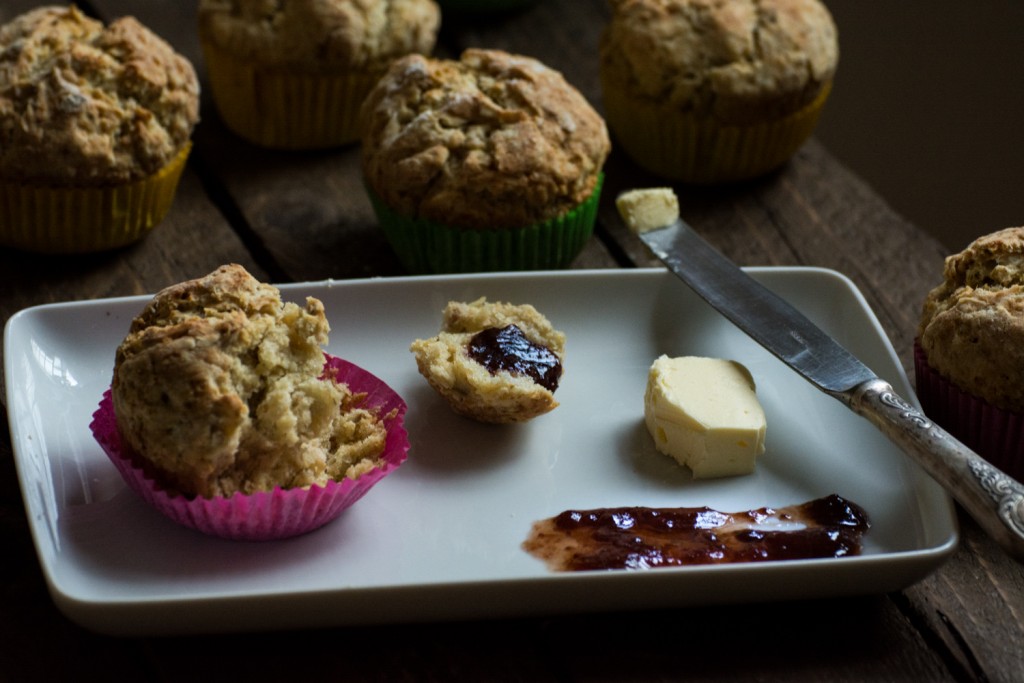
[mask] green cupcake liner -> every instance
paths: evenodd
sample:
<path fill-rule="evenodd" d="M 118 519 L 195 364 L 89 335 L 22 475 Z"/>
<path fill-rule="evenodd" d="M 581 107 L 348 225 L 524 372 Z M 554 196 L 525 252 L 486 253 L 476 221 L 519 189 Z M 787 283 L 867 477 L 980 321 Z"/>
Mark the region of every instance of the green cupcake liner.
<path fill-rule="evenodd" d="M 565 268 L 577 256 L 593 233 L 603 181 L 602 173 L 591 195 L 578 206 L 557 218 L 518 229 L 477 230 L 453 227 L 420 218 L 411 218 L 398 213 L 385 204 L 367 184 L 366 190 L 383 232 L 405 268 L 415 274 L 459 273 L 497 271 L 541 270 Z"/>

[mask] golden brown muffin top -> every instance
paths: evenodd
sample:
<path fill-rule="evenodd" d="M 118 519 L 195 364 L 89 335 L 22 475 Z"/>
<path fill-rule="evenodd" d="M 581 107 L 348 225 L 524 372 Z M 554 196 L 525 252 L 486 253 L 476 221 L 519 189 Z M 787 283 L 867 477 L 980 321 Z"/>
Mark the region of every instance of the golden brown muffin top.
<path fill-rule="evenodd" d="M 600 58 L 603 78 L 608 85 L 619 88 L 634 97 L 664 105 L 670 109 L 714 116 L 724 122 L 741 124 L 784 116 L 811 102 L 832 79 L 838 62 L 837 29 L 827 8 L 818 0 L 611 0 L 613 16 L 601 40 Z"/>
<path fill-rule="evenodd" d="M 376 465 L 386 439 L 384 424 L 376 415 L 357 406 L 359 399 L 343 384 L 321 379 L 325 361 L 322 349 L 330 330 L 321 301 L 310 297 L 304 306 L 282 301 L 278 290 L 253 278 L 245 269 L 232 263 L 203 277 L 174 285 L 159 292 L 135 319 L 116 353 L 112 390 L 118 432 L 129 449 L 155 470 L 162 484 L 187 495 L 214 496 L 312 485 L 359 475 Z"/>
<path fill-rule="evenodd" d="M 557 72 L 537 60 L 496 50 L 469 49 L 456 61 L 411 55 L 395 62 L 364 102 L 362 113 L 363 168 L 368 184 L 388 205 L 407 216 L 429 219 L 457 227 L 488 229 L 517 228 L 556 217 L 582 203 L 593 191 L 610 148 L 606 124 L 584 97 Z"/>
<path fill-rule="evenodd" d="M 378 68 L 385 66 L 393 58 L 413 52 L 428 54 L 433 49 L 440 22 L 440 9 L 433 0 L 243 0 L 201 0 L 199 8 L 199 30 L 201 38 L 238 57 L 250 59 L 262 64 L 295 66 L 313 70 L 342 66 Z"/>
<path fill-rule="evenodd" d="M 131 16 L 116 20 L 108 26 L 83 15 L 76 7 L 46 6 L 25 13 L 0 28 L 0 178 L 34 183 L 91 186 L 121 183 L 150 175 L 171 161 L 187 143 L 198 118 L 199 85 L 192 64 Z"/>
<path fill-rule="evenodd" d="M 931 366 L 959 388 L 998 407 L 1016 412 L 1024 412 L 1024 227 L 1013 227 L 980 237 L 961 252 L 947 258 L 944 267 L 944 281 L 930 292 L 924 304 L 917 335 Z"/>

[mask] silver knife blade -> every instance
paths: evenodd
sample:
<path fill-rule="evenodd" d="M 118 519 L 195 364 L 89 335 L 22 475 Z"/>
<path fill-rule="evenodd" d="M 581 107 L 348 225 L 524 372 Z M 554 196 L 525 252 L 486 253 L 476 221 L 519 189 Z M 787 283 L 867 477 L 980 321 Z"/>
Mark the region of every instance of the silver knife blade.
<path fill-rule="evenodd" d="M 752 278 L 711 246 L 680 218 L 672 223 L 638 235 L 665 265 L 713 307 L 773 354 L 821 389 L 829 393 L 845 392 L 875 377 L 873 372 L 841 345 L 790 304 Z"/>
<path fill-rule="evenodd" d="M 625 192 L 616 202 L 625 222 L 667 267 L 724 316 L 809 381 L 866 419 L 911 457 L 962 505 L 981 527 L 1014 558 L 1024 563 L 1024 486 L 973 452 L 911 405 L 853 355 L 793 307 L 759 283 L 705 241 L 679 218 L 678 200 L 670 189 Z"/>

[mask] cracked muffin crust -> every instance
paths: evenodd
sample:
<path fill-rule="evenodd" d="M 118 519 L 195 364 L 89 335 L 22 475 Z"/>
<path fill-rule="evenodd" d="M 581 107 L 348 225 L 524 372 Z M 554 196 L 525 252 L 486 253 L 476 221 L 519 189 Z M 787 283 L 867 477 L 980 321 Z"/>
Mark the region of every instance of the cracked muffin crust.
<path fill-rule="evenodd" d="M 132 17 L 120 18 L 107 26 L 86 16 L 74 7 L 44 6 L 22 15 L 0 28 L 0 179 L 49 185 L 100 186 L 130 182 L 155 173 L 173 161 L 188 144 L 192 130 L 198 119 L 198 82 L 191 63 Z"/>
<path fill-rule="evenodd" d="M 944 281 L 930 292 L 924 303 L 918 330 L 918 341 L 929 365 L 959 388 L 999 408 L 1017 413 L 1024 413 L 1024 227 L 1012 227 L 978 238 L 960 253 L 947 257 L 944 267 Z"/>
<path fill-rule="evenodd" d="M 838 60 L 837 29 L 826 7 L 817 0 L 612 0 L 615 14 L 602 38 L 600 56 L 604 78 L 635 98 L 658 103 L 668 108 L 712 117 L 726 123 L 741 124 L 784 116 L 812 102 L 833 78 Z"/>
<path fill-rule="evenodd" d="M 619 146 L 640 165 L 658 175 L 686 183 L 710 184 L 755 178 L 784 164 L 812 134 L 832 85 L 838 58 L 836 26 L 821 0 L 612 0 L 613 15 L 601 38 L 599 70 L 606 115 Z"/>
<path fill-rule="evenodd" d="M 326 361 L 322 350 L 330 330 L 321 301 L 309 297 L 304 307 L 281 300 L 278 290 L 253 278 L 243 267 L 234 264 L 223 266 L 207 276 L 174 285 L 158 293 L 132 322 L 129 332 L 117 350 L 111 391 L 118 430 L 125 445 L 155 472 L 159 481 L 187 496 L 209 497 L 326 484 L 328 480 L 355 478 L 377 466 L 387 435 L 381 416 L 360 406 L 362 397 L 330 377 L 321 378 Z"/>
<path fill-rule="evenodd" d="M 359 105 L 393 59 L 411 52 L 429 53 L 433 49 L 440 21 L 440 9 L 430 0 L 220 0 L 201 0 L 199 8 L 199 34 L 214 102 L 227 127 L 246 140 L 265 147 L 283 149 L 318 149 L 347 145 L 357 140 Z"/>
<path fill-rule="evenodd" d="M 363 167 L 367 184 L 382 201 L 400 214 L 467 229 L 498 230 L 527 226 L 565 214 L 594 193 L 610 144 L 604 121 L 578 91 L 565 81 L 561 74 L 534 59 L 497 50 L 468 49 L 455 61 L 411 55 L 395 62 L 364 102 L 362 114 Z"/>
<path fill-rule="evenodd" d="M 199 29 L 201 37 L 239 58 L 264 63 L 313 70 L 329 70 L 336 67 L 384 67 L 392 58 L 412 52 L 429 53 L 433 48 L 440 20 L 440 10 L 433 0 L 244 0 L 200 0 Z"/>
<path fill-rule="evenodd" d="M 409 348 L 415 357 L 418 369 L 433 389 L 448 402 L 456 413 L 479 421 L 500 424 L 523 422 L 553 410 L 558 404 L 554 394 L 561 376 L 565 352 L 565 335 L 559 331 L 532 305 L 491 302 L 481 298 L 470 303 L 451 301 L 443 310 L 441 331 L 435 337 L 415 340 Z M 506 364 L 504 368 L 496 368 L 472 348 L 482 333 L 486 334 L 510 329 L 515 339 L 512 343 L 528 357 L 542 362 L 543 367 L 536 373 L 530 362 Z"/>

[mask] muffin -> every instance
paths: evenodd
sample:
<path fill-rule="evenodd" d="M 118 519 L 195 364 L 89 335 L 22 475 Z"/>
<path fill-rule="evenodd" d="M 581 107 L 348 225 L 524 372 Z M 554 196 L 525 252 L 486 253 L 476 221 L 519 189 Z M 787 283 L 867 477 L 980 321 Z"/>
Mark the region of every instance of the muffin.
<path fill-rule="evenodd" d="M 569 264 L 591 236 L 602 182 L 602 168 L 611 147 L 604 121 L 584 98 L 561 74 L 536 60 L 496 50 L 469 49 L 456 62 L 413 55 L 397 60 L 367 97 L 362 112 L 363 168 L 366 186 L 384 232 L 407 269 L 413 272 L 458 272 L 558 268 Z"/>
<path fill-rule="evenodd" d="M 916 383 L 918 395 L 925 413 L 968 446 L 1007 473 L 1024 480 L 1024 227 L 1013 227 L 980 237 L 959 253 L 946 258 L 943 281 L 928 294 L 923 306 L 915 348 Z"/>
<path fill-rule="evenodd" d="M 599 69 L 606 115 L 617 142 L 637 164 L 658 175 L 686 183 L 709 184 L 741 180 L 764 174 L 787 161 L 813 131 L 832 84 L 838 60 L 837 29 L 827 9 L 819 0 L 740 0 L 722 3 L 711 0 L 612 0 L 613 15 L 601 39 Z"/>
<path fill-rule="evenodd" d="M 190 147 L 191 134 L 198 119 L 198 82 L 192 64 L 131 16 L 105 25 L 82 14 L 76 7 L 44 6 L 18 16 L 0 28 L 0 245 L 41 252 L 91 252 L 127 245 L 145 235 L 163 219 L 172 202 Z"/>
<path fill-rule="evenodd" d="M 128 334 L 117 349 L 111 389 L 100 411 L 106 415 L 105 436 L 96 435 L 131 484 L 171 516 L 192 502 L 210 513 L 201 517 L 213 533 L 234 537 L 279 537 L 303 531 L 328 521 L 309 514 L 337 513 L 404 459 L 407 443 L 401 424 L 404 405 L 381 381 L 350 364 L 322 353 L 329 329 L 322 303 L 310 296 L 304 306 L 282 301 L 276 288 L 259 282 L 239 265 L 227 265 L 202 278 L 177 284 L 158 293 L 132 322 Z M 273 501 L 268 519 L 260 520 L 251 513 L 256 501 Z"/>
<path fill-rule="evenodd" d="M 440 8 L 431 0 L 291 0 L 287 2 L 266 2 L 262 0 L 201 0 L 199 4 L 199 34 L 214 102 L 227 127 L 250 142 L 270 148 L 289 149 L 330 148 L 358 140 L 357 114 L 364 97 L 392 60 L 408 53 L 431 53 L 440 23 Z"/>
<path fill-rule="evenodd" d="M 433 388 L 461 415 L 483 422 L 501 424 L 524 422 L 555 409 L 559 403 L 553 397 L 562 376 L 565 336 L 531 305 L 494 302 L 481 298 L 471 303 L 449 302 L 444 310 L 441 330 L 434 338 L 414 340 L 410 348 L 415 357 L 419 371 Z"/>

